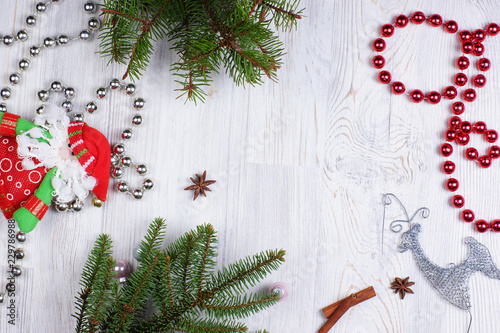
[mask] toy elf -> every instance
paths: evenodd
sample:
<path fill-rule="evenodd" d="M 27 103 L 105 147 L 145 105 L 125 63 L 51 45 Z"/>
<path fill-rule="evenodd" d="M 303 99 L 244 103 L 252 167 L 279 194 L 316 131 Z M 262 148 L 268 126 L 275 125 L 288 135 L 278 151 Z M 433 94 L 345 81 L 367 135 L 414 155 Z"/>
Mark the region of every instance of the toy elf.
<path fill-rule="evenodd" d="M 37 115 L 33 123 L 10 113 L 0 113 L 0 208 L 7 219 L 14 218 L 17 222 L 20 230 L 26 233 L 32 231 L 45 214 L 53 200 L 59 211 L 71 207 L 75 211 L 81 210 L 84 200 L 91 190 L 100 201 L 106 200 L 108 186 L 111 154 L 109 143 L 103 134 L 83 122 L 70 123 L 69 118 L 61 111 L 59 112 L 48 112 L 42 115 Z"/>

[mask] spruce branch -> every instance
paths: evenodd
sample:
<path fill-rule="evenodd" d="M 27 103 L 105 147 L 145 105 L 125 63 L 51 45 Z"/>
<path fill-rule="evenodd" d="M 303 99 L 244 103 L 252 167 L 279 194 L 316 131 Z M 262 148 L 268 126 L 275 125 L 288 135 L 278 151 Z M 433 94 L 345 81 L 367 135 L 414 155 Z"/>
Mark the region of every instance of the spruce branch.
<path fill-rule="evenodd" d="M 127 65 L 123 78 L 129 76 L 134 80 L 139 78 L 148 65 L 157 43 L 166 37 L 172 44 L 172 49 L 177 53 L 179 60 L 170 66 L 176 77 L 175 81 L 181 85 L 179 97 L 184 96 L 193 101 L 204 100 L 206 93 L 202 88 L 211 84 L 213 75 L 223 68 L 234 80 L 237 85 L 249 84 L 253 86 L 262 83 L 262 75 L 273 81 L 277 81 L 277 71 L 280 67 L 283 54 L 283 44 L 273 30 L 275 27 L 286 31 L 296 26 L 297 20 L 301 19 L 303 9 L 299 9 L 299 0 L 130 0 L 126 1 L 114 0 L 105 0 L 102 11 L 105 16 L 104 27 L 100 36 L 101 54 L 113 61 Z"/>

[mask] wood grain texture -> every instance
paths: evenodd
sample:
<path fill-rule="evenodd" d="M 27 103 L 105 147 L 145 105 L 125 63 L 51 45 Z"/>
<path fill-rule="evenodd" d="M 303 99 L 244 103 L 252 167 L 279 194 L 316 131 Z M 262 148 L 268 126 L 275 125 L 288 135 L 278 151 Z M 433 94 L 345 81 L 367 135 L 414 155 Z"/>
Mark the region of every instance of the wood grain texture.
<path fill-rule="evenodd" d="M 460 29 L 484 28 L 491 21 L 499 21 L 500 4 L 495 1 L 375 1 L 362 0 L 306 1 L 305 17 L 293 33 L 280 33 L 287 51 L 277 84 L 270 82 L 256 88 L 236 87 L 228 76 L 217 75 L 205 104 L 196 106 L 177 98 L 176 84 L 168 66 L 177 58 L 166 41 L 160 44 L 143 79 L 137 84 L 140 95 L 147 100 L 144 125 L 138 129 L 131 145 L 132 158 L 147 163 L 157 187 L 140 202 L 112 191 L 103 209 L 88 208 L 82 214 L 60 214 L 51 210 L 25 243 L 26 259 L 21 263 L 25 273 L 18 280 L 18 316 L 15 328 L 7 323 L 6 305 L 0 306 L 0 332 L 70 332 L 74 328 L 73 303 L 83 265 L 99 232 L 109 233 L 115 242 L 114 255 L 134 263 L 132 252 L 152 218 L 160 215 L 168 220 L 167 239 L 168 243 L 202 222 L 212 222 L 219 233 L 220 264 L 227 264 L 265 249 L 286 248 L 287 260 L 282 268 L 263 282 L 261 289 L 281 280 L 290 287 L 289 300 L 246 321 L 251 329 L 266 328 L 271 332 L 315 332 L 325 323 L 321 308 L 373 284 L 377 297 L 350 309 L 330 332 L 466 332 L 469 315 L 444 301 L 419 271 L 410 253 L 399 254 L 396 249 L 400 236 L 389 231 L 390 218 L 401 216 L 401 208 L 391 206 L 383 223 L 382 193 L 391 192 L 399 197 L 411 213 L 423 205 L 431 210 L 430 218 L 422 222 L 421 244 L 430 258 L 441 266 L 462 261 L 466 257 L 465 236 L 473 236 L 490 248 L 494 261 L 500 263 L 500 234 L 479 234 L 458 219 L 458 212 L 449 205 L 450 194 L 444 190 L 445 177 L 440 170 L 443 159 L 438 153 L 449 114 L 449 100 L 433 107 L 427 103 L 413 104 L 406 97 L 390 95 L 389 88 L 378 83 L 371 61 L 371 42 L 378 36 L 381 25 L 393 21 L 397 15 L 418 10 L 458 21 Z M 46 50 L 32 65 L 8 102 L 11 111 L 30 119 L 37 104 L 36 92 L 56 79 L 77 88 L 76 108 L 80 111 L 98 88 L 124 72 L 124 66 L 108 66 L 96 53 L 99 48 L 95 40 L 89 43 L 75 42 L 68 47 Z M 454 59 L 459 55 L 457 37 L 426 25 L 410 26 L 390 38 L 385 53 L 388 70 L 409 89 L 441 90 L 450 84 L 455 72 Z M 29 45 L 39 44 L 43 37 L 64 33 L 75 36 L 85 25 L 89 17 L 82 12 L 83 1 L 65 1 L 57 5 L 51 4 L 31 33 L 29 42 L 9 48 L 0 45 L 1 69 L 5 86 L 20 59 L 27 56 Z M 486 171 L 464 160 L 461 148 L 458 153 L 453 155 L 462 192 L 473 211 L 489 221 L 500 216 L 498 163 Z M 472 121 L 485 120 L 491 128 L 500 129 L 499 105 L 500 73 L 500 36 L 487 41 L 485 56 L 492 60 L 492 68 L 487 73 L 488 85 L 480 91 L 477 101 L 469 105 L 463 118 Z M 496 332 L 499 324 L 500 282 L 478 274 L 470 280 L 473 321 L 471 332 Z M 128 100 L 115 94 L 85 121 L 102 131 L 113 144 L 133 114 Z M 0 36 L 20 29 L 25 16 L 33 12 L 34 0 L 3 1 L 0 13 Z M 208 197 L 194 202 L 183 188 L 189 185 L 189 177 L 206 169 L 209 178 L 218 180 Z M 402 301 L 389 288 L 394 276 L 409 276 L 415 281 L 414 292 Z M 0 265 L 2 289 L 5 285 L 7 254 L 7 226 L 4 218 L 0 228 Z M 471 143 L 482 152 L 487 148 L 482 139 L 473 137 Z"/>

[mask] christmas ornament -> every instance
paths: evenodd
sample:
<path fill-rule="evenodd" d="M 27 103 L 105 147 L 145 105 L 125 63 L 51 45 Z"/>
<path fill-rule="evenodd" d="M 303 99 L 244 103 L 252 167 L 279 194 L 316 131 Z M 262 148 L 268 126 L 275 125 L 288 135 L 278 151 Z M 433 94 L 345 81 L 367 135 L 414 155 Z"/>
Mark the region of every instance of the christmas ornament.
<path fill-rule="evenodd" d="M 398 202 L 404 213 L 405 219 L 392 221 L 390 227 L 392 232 L 401 232 L 405 223 L 409 226 L 409 230 L 405 231 L 401 236 L 401 241 L 399 245 L 399 250 L 401 253 L 411 250 L 418 266 L 425 276 L 433 286 L 447 301 L 461 309 L 469 311 L 471 307 L 468 284 L 471 276 L 476 272 L 480 272 L 493 279 L 500 279 L 500 271 L 495 264 L 488 249 L 472 237 L 465 238 L 465 242 L 468 246 L 469 252 L 466 260 L 462 263 L 458 265 L 450 265 L 445 268 L 439 266 L 432 262 L 425 254 L 419 240 L 419 234 L 422 228 L 420 224 L 412 221 L 419 215 L 426 219 L 429 215 L 429 210 L 426 208 L 421 208 L 410 218 L 406 210 L 399 200 L 392 194 L 386 194 L 384 197 L 384 217 L 386 207 L 392 204 L 392 198 Z"/>
<path fill-rule="evenodd" d="M 208 186 L 213 184 L 217 181 L 213 180 L 206 180 L 206 169 L 202 175 L 203 176 L 198 176 L 200 175 L 196 174 L 197 179 L 196 180 L 191 177 L 190 178 L 190 179 L 195 185 L 190 186 L 185 188 L 184 190 L 195 190 L 194 194 L 193 201 L 196 200 L 200 193 L 204 196 L 206 197 L 206 195 L 205 191 L 211 191 L 211 190 Z"/>
<path fill-rule="evenodd" d="M 495 23 L 490 23 L 483 29 L 477 29 L 472 32 L 465 30 L 459 32 L 458 37 L 461 47 L 462 54 L 456 59 L 456 66 L 460 72 L 455 75 L 452 85 L 445 87 L 442 93 L 435 91 L 430 92 L 426 95 L 419 89 L 413 90 L 407 94 L 412 102 L 419 103 L 424 100 L 436 105 L 443 98 L 451 100 L 458 98 L 464 100 L 455 102 L 451 106 L 452 115 L 448 123 L 448 127 L 444 136 L 446 141 L 455 143 L 461 146 L 469 145 L 471 135 L 481 135 L 489 143 L 495 143 L 498 139 L 498 132 L 493 129 L 488 129 L 486 123 L 480 120 L 474 123 L 464 120 L 457 116 L 463 114 L 465 110 L 465 103 L 470 103 L 476 100 L 478 94 L 476 89 L 485 87 L 487 80 L 484 73 L 491 68 L 491 61 L 483 56 L 485 51 L 484 40 L 500 34 L 500 26 Z M 425 15 L 421 12 L 415 12 L 410 19 L 403 15 L 397 16 L 394 25 L 390 24 L 383 25 L 381 29 L 381 36 L 373 42 L 373 50 L 377 53 L 372 60 L 373 66 L 379 70 L 379 81 L 384 84 L 389 84 L 392 80 L 391 73 L 383 69 L 386 64 L 385 58 L 380 54 L 386 47 L 385 39 L 394 35 L 396 28 L 406 28 L 408 21 L 418 25 L 425 21 Z M 465 152 L 466 159 L 475 162 L 482 168 L 489 168 L 500 155 L 500 147 L 492 144 L 484 154 L 480 154 L 476 148 L 470 147 Z M 465 207 L 460 214 L 464 222 L 474 222 L 475 229 L 479 232 L 484 232 L 491 230 L 496 232 L 500 231 L 495 220 L 490 223 L 482 219 L 477 219 L 472 210 Z M 460 188 L 460 182 L 451 175 L 456 171 L 455 162 L 446 159 L 442 167 L 443 172 L 449 176 L 445 183 L 445 188 L 451 192 L 457 192 Z M 429 17 L 428 21 L 431 26 L 436 27 L 443 26 L 445 31 L 452 34 L 458 32 L 458 27 L 455 21 L 444 22 L 439 15 L 434 14 Z M 474 58 L 477 58 L 476 65 L 477 73 L 470 81 L 474 88 L 465 89 L 462 94 L 458 94 L 457 89 L 468 84 L 469 78 L 463 71 L 469 68 Z M 454 195 L 450 203 L 455 207 L 461 209 L 465 206 L 466 201 L 462 195 Z M 395 80 L 392 84 L 392 92 L 397 95 L 405 93 L 406 89 L 404 84 Z M 448 142 L 441 146 L 441 154 L 447 158 L 453 155 L 453 148 Z"/>

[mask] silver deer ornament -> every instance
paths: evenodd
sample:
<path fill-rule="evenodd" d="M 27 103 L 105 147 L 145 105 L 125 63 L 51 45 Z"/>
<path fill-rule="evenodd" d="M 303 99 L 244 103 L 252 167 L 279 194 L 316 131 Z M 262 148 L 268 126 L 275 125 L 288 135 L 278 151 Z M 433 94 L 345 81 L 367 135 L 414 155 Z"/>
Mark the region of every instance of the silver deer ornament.
<path fill-rule="evenodd" d="M 463 310 L 470 310 L 471 306 L 468 284 L 471 276 L 477 272 L 481 272 L 491 278 L 500 280 L 500 271 L 494 263 L 487 247 L 480 243 L 475 239 L 471 237 L 467 237 L 464 241 L 468 246 L 468 255 L 466 260 L 459 265 L 451 265 L 447 268 L 440 267 L 431 261 L 426 255 L 419 241 L 419 234 L 422 228 L 419 223 L 413 223 L 413 219 L 419 214 L 424 218 L 428 217 L 430 211 L 426 208 L 420 208 L 410 219 L 406 211 L 399 200 L 393 194 L 386 194 L 384 202 L 386 206 L 392 203 L 391 198 L 395 198 L 403 209 L 406 215 L 407 220 L 396 220 L 391 223 L 391 230 L 394 232 L 400 232 L 403 228 L 400 222 L 405 222 L 409 224 L 409 229 L 402 234 L 399 246 L 399 251 L 404 252 L 411 250 L 419 267 L 426 277 L 437 291 L 449 302 Z"/>

